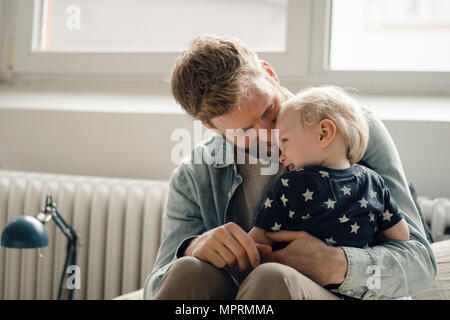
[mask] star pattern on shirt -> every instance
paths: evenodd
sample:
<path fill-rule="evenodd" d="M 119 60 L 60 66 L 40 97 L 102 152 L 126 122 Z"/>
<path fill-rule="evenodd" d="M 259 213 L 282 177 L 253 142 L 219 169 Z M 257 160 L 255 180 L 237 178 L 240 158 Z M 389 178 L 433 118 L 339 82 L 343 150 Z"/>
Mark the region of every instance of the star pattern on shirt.
<path fill-rule="evenodd" d="M 271 203 L 274 201 L 272 200 L 268 198 L 267 198 L 264 204 L 264 206 L 265 208 L 270 207 L 271 207 Z"/>
<path fill-rule="evenodd" d="M 363 173 L 359 171 L 360 172 L 356 172 L 354 175 L 359 178 L 361 177 Z"/>
<path fill-rule="evenodd" d="M 325 240 L 328 246 L 329 245 L 333 245 L 337 243 L 333 238 L 334 237 L 329 237 L 331 238 L 326 238 Z"/>
<path fill-rule="evenodd" d="M 327 206 L 327 208 L 331 208 L 334 209 L 334 207 L 335 203 L 337 202 L 330 199 L 327 200 L 329 201 L 324 202 Z"/>
<path fill-rule="evenodd" d="M 317 171 L 321 174 L 322 178 L 328 177 L 329 179 L 329 173 L 326 171 Z"/>
<path fill-rule="evenodd" d="M 357 232 L 360 227 L 356 222 L 352 225 L 351 226 L 351 232 L 349 233 L 353 233 L 357 234 Z"/>
<path fill-rule="evenodd" d="M 281 198 L 280 196 L 280 200 L 284 203 L 283 204 L 286 208 L 286 202 L 288 202 L 288 200 L 285 196 L 284 193 Z"/>
<path fill-rule="evenodd" d="M 309 200 L 312 200 L 313 199 L 312 196 L 314 192 L 313 191 L 309 191 L 309 189 L 307 188 L 305 193 L 301 194 L 305 197 L 305 202 Z"/>
<path fill-rule="evenodd" d="M 311 218 L 311 217 L 310 213 L 307 213 L 307 214 L 300 217 L 304 220 L 307 220 Z"/>
<path fill-rule="evenodd" d="M 275 222 L 274 226 L 271 227 L 271 230 L 275 232 L 275 231 L 279 231 L 282 225 L 280 224 L 278 224 Z"/>
<path fill-rule="evenodd" d="M 390 219 L 393 214 L 391 213 L 387 210 L 382 214 L 383 216 L 383 221 L 386 220 L 390 221 Z"/>
<path fill-rule="evenodd" d="M 335 226 L 343 223 L 342 227 L 335 229 L 335 233 L 316 235 L 330 246 L 341 245 L 347 241 L 356 242 L 358 247 L 371 244 L 371 236 L 366 234 L 366 230 L 373 233 L 378 231 L 378 223 L 381 219 L 386 225 L 396 222 L 392 218 L 397 212 L 389 212 L 386 208 L 394 210 L 387 206 L 383 211 L 378 209 L 380 204 L 384 207 L 385 197 L 389 192 L 378 179 L 365 185 L 366 177 L 372 179 L 372 172 L 362 170 L 350 172 L 350 179 L 344 180 L 342 184 L 336 186 L 333 175 L 326 171 L 315 171 L 316 175 L 310 177 L 316 182 L 324 186 L 308 183 L 308 179 L 301 180 L 299 185 L 304 187 L 297 187 L 297 177 L 280 178 L 278 187 L 267 194 L 262 207 L 267 213 L 267 219 L 271 221 L 264 225 L 269 231 L 279 231 L 288 228 L 283 221 L 279 222 L 279 213 L 289 217 L 289 222 L 307 230 L 310 224 L 322 223 L 329 223 Z M 322 183 L 324 178 L 328 178 L 331 183 Z M 300 168 L 295 171 L 301 171 L 306 169 Z M 301 189 L 305 191 L 299 196 Z M 295 195 L 291 195 L 291 188 Z M 339 245 L 334 237 L 338 238 Z M 314 216 L 310 213 L 314 211 Z M 362 232 L 357 232 L 362 228 Z M 274 207 L 271 206 L 274 201 Z"/>
<path fill-rule="evenodd" d="M 361 205 L 361 209 L 362 207 L 367 208 L 368 201 L 363 197 L 362 199 L 358 201 Z"/>
<path fill-rule="evenodd" d="M 340 189 L 341 190 L 342 190 L 345 196 L 346 195 L 351 195 L 350 193 L 351 189 L 345 186 Z"/>
<path fill-rule="evenodd" d="M 340 222 L 340 223 L 344 223 L 350 220 L 346 217 L 345 213 L 341 218 L 338 218 Z"/>

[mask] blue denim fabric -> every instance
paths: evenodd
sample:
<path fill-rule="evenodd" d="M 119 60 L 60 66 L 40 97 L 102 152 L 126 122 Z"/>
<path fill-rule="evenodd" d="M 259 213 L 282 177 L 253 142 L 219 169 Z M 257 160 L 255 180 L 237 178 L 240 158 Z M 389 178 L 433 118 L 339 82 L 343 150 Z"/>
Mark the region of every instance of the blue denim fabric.
<path fill-rule="evenodd" d="M 368 248 L 342 247 L 346 254 L 348 262 L 348 269 L 344 282 L 337 288 L 341 294 L 359 299 L 389 299 L 413 295 L 427 288 L 435 277 L 437 270 L 435 259 L 429 243 L 426 238 L 423 225 L 410 193 L 398 152 L 387 130 L 379 118 L 370 110 L 362 108 L 369 124 L 369 140 L 367 149 L 362 161 L 367 164 L 383 178 L 404 217 L 409 226 L 410 234 L 410 241 L 390 241 Z M 238 175 L 233 153 L 235 148 L 220 136 L 214 136 L 208 140 L 196 145 L 187 159 L 173 171 L 169 181 L 170 190 L 163 216 L 162 240 L 152 272 L 147 278 L 144 285 L 144 299 L 151 299 L 168 267 L 178 258 L 182 256 L 189 242 L 198 235 L 231 221 L 235 221 L 233 195 L 242 181 L 242 177 Z M 377 267 L 379 282 L 373 282 L 372 267 Z M 203 153 L 208 163 L 195 164 L 195 159 L 200 159 Z"/>

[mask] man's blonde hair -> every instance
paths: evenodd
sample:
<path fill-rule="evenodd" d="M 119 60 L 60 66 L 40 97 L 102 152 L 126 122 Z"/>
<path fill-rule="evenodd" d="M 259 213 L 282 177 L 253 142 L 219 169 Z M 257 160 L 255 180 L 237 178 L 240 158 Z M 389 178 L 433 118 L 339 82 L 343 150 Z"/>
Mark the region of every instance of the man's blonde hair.
<path fill-rule="evenodd" d="M 310 127 L 318 124 L 321 120 L 326 119 L 333 121 L 347 144 L 347 158 L 351 164 L 357 163 L 363 156 L 367 146 L 369 133 L 368 124 L 361 109 L 355 100 L 342 88 L 330 86 L 319 87 L 304 89 L 286 102 L 278 117 L 281 119 L 292 111 L 298 114 L 300 120 L 300 124 L 304 127 Z"/>
<path fill-rule="evenodd" d="M 204 34 L 192 40 L 188 49 L 183 51 L 176 61 L 171 78 L 171 87 L 174 98 L 188 114 L 197 119 L 211 124 L 211 119 L 232 112 L 240 103 L 241 98 L 245 96 L 251 83 L 250 78 L 254 75 L 262 74 L 263 69 L 256 53 L 250 49 L 240 40 L 236 38 Z"/>

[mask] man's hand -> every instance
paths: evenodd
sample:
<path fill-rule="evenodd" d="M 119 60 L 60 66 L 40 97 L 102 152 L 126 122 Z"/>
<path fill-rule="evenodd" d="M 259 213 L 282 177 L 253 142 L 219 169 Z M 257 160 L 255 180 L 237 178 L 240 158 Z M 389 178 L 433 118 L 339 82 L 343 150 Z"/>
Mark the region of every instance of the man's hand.
<path fill-rule="evenodd" d="M 284 230 L 276 232 L 266 232 L 266 236 L 270 239 L 276 242 L 291 242 L 289 245 L 282 249 L 269 253 L 262 253 L 262 262 L 278 262 L 292 267 L 322 286 L 330 284 L 339 284 L 344 281 L 347 271 L 348 264 L 345 252 L 342 248 L 329 246 L 319 239 L 303 231 L 290 231 Z"/>
<path fill-rule="evenodd" d="M 271 247 L 266 245 L 257 245 L 253 240 L 241 227 L 231 222 L 224 225 L 208 231 L 204 233 L 192 241 L 185 251 L 185 256 L 194 256 L 200 259 L 208 262 L 219 268 L 223 268 L 228 265 L 230 267 L 237 261 L 240 272 L 248 269 L 250 265 L 255 269 L 260 263 L 260 256 L 259 252 L 263 253 L 267 253 L 271 251 Z"/>

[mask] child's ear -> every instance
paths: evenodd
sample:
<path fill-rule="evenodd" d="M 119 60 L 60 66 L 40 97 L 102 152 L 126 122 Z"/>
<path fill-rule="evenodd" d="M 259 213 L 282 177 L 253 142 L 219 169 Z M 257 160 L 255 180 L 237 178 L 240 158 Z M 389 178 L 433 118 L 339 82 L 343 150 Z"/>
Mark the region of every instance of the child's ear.
<path fill-rule="evenodd" d="M 319 137 L 319 145 L 322 149 L 323 148 L 327 147 L 333 140 L 336 135 L 336 126 L 334 122 L 328 119 L 322 119 L 318 125 Z"/>

